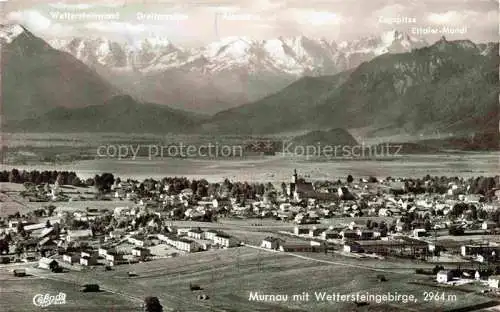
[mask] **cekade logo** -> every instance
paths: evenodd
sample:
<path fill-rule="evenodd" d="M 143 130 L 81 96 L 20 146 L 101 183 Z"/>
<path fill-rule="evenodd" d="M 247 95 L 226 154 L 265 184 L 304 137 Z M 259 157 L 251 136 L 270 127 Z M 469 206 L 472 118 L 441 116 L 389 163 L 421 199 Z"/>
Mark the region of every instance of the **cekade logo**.
<path fill-rule="evenodd" d="M 59 305 L 66 304 L 66 294 L 62 292 L 60 292 L 60 293 L 54 296 L 55 295 L 45 294 L 38 294 L 33 297 L 33 303 L 35 306 L 42 307 L 47 307 L 51 305 Z"/>

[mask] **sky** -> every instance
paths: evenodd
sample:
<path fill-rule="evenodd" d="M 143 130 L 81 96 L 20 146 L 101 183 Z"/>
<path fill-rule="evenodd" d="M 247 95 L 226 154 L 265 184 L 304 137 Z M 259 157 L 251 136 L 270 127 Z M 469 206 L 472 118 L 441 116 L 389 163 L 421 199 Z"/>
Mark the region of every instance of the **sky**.
<path fill-rule="evenodd" d="M 30 0 L 0 0 L 2 11 L 2 23 L 20 23 L 36 35 L 48 40 L 78 37 L 106 37 L 116 40 L 140 40 L 144 38 L 154 38 L 188 46 L 200 46 L 228 36 L 243 36 L 255 39 L 264 39 L 304 35 L 311 38 L 322 38 L 335 41 L 354 40 L 395 29 L 430 41 L 437 40 L 443 35 L 450 39 L 470 39 L 475 42 L 499 41 L 499 0 L 288 0 L 153 0 L 142 1 L 138 0 L 120 1 L 102 0 L 97 2 Z"/>

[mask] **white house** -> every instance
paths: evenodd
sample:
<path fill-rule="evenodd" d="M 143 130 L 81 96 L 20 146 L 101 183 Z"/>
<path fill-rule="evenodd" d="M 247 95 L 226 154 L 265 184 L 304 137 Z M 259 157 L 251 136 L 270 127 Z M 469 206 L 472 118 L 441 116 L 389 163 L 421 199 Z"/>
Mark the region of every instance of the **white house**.
<path fill-rule="evenodd" d="M 309 233 L 309 228 L 307 227 L 299 226 L 295 226 L 294 229 L 294 234 L 297 235 L 308 235 Z"/>
<path fill-rule="evenodd" d="M 117 217 L 128 214 L 130 210 L 130 208 L 128 207 L 116 207 L 113 212 L 116 217 Z"/>
<path fill-rule="evenodd" d="M 273 237 L 266 237 L 266 238 L 262 240 L 261 245 L 262 248 L 277 250 L 280 246 L 280 245 L 284 243 L 285 241 L 281 239 Z"/>
<path fill-rule="evenodd" d="M 76 254 L 64 254 L 63 257 L 63 261 L 71 264 L 76 263 L 79 261 L 80 257 L 80 255 Z"/>
<path fill-rule="evenodd" d="M 491 221 L 484 221 L 482 224 L 482 229 L 485 230 L 491 230 L 496 228 L 497 226 L 497 224 L 495 222 Z"/>
<path fill-rule="evenodd" d="M 481 197 L 481 195 L 475 194 L 468 194 L 464 196 L 464 201 L 468 203 L 474 203 L 479 204 Z"/>
<path fill-rule="evenodd" d="M 322 227 L 313 226 L 313 227 L 309 229 L 309 237 L 316 237 L 320 236 L 323 232 L 329 229 L 330 228 Z"/>
<path fill-rule="evenodd" d="M 500 288 L 500 275 L 493 275 L 488 278 L 488 286 L 492 288 L 496 288 L 496 289 Z"/>
<path fill-rule="evenodd" d="M 161 235 L 161 234 L 157 236 L 161 240 L 177 249 L 187 252 L 193 252 L 198 251 L 202 248 L 198 246 L 194 240 L 190 238 L 170 236 Z"/>
<path fill-rule="evenodd" d="M 36 224 L 26 225 L 23 227 L 24 231 L 29 232 L 36 230 L 42 229 L 46 228 L 46 223 L 38 223 Z"/>
<path fill-rule="evenodd" d="M 144 239 L 140 239 L 132 237 L 128 237 L 127 240 L 130 243 L 136 246 L 140 247 L 144 247 L 146 244 Z"/>
<path fill-rule="evenodd" d="M 119 262 L 123 260 L 123 256 L 124 255 L 115 253 L 113 254 L 107 254 L 106 257 L 106 261 L 112 266 L 113 266 Z"/>
<path fill-rule="evenodd" d="M 393 214 L 392 210 L 387 208 L 381 208 L 380 210 L 379 208 L 378 215 L 382 217 L 392 216 Z"/>
<path fill-rule="evenodd" d="M 177 234 L 181 236 L 182 235 L 187 235 L 187 233 L 192 229 L 188 228 L 177 228 Z"/>
<path fill-rule="evenodd" d="M 240 243 L 237 239 L 231 236 L 224 234 L 219 234 L 215 236 L 214 240 L 214 244 L 219 246 L 228 248 L 238 246 Z"/>
<path fill-rule="evenodd" d="M 181 238 L 175 241 L 174 246 L 178 249 L 187 252 L 192 252 L 197 251 L 196 244 L 194 241 Z"/>
<path fill-rule="evenodd" d="M 358 253 L 363 252 L 363 248 L 362 247 L 359 243 L 355 242 L 345 242 L 343 246 L 343 251 L 346 253 Z"/>
<path fill-rule="evenodd" d="M 116 230 L 109 232 L 109 237 L 112 238 L 120 238 L 125 235 L 125 231 L 121 229 L 117 229 L 119 230 Z"/>
<path fill-rule="evenodd" d="M 205 236 L 202 234 L 204 234 L 203 230 L 199 229 L 191 229 L 187 232 L 187 236 L 194 239 L 201 239 Z"/>
<path fill-rule="evenodd" d="M 199 250 L 208 250 L 212 246 L 212 242 L 211 240 L 199 239 L 193 239 L 196 244 L 199 248 Z"/>
<path fill-rule="evenodd" d="M 18 225 L 21 221 L 16 220 L 12 220 L 10 221 L 9 222 L 9 229 L 15 232 L 17 231 L 17 227 Z"/>
<path fill-rule="evenodd" d="M 92 232 L 89 228 L 88 230 L 68 230 L 67 237 L 66 235 L 66 240 L 69 242 L 76 241 L 87 238 L 92 237 Z"/>
<path fill-rule="evenodd" d="M 58 263 L 56 260 L 49 258 L 41 258 L 39 261 L 39 268 L 50 270 L 53 268 L 58 267 Z"/>
<path fill-rule="evenodd" d="M 80 258 L 80 265 L 85 266 L 89 266 L 98 264 L 97 263 L 97 258 L 95 257 L 91 257 L 85 256 Z"/>
<path fill-rule="evenodd" d="M 437 273 L 436 279 L 438 283 L 446 283 L 452 280 L 453 276 L 452 272 L 447 270 L 442 270 Z"/>
<path fill-rule="evenodd" d="M 280 203 L 279 210 L 284 212 L 288 211 L 291 207 L 292 205 L 289 203 L 282 203 L 281 205 Z"/>
<path fill-rule="evenodd" d="M 212 242 L 219 233 L 217 230 L 213 230 L 211 229 L 206 231 L 205 230 L 203 237 L 204 235 L 204 238 L 208 240 L 212 240 Z"/>
<path fill-rule="evenodd" d="M 320 237 L 325 240 L 332 239 L 336 239 L 340 238 L 340 234 L 336 231 L 331 229 L 329 229 L 322 232 Z"/>
<path fill-rule="evenodd" d="M 136 247 L 132 249 L 132 255 L 138 257 L 144 257 L 150 255 L 150 250 L 147 248 Z"/>
<path fill-rule="evenodd" d="M 98 251 L 82 251 L 80 256 L 82 257 L 97 258 L 98 256 Z"/>
<path fill-rule="evenodd" d="M 98 255 L 104 257 L 105 257 L 109 254 L 115 253 L 116 252 L 115 248 L 102 248 L 102 247 L 98 249 Z"/>
<path fill-rule="evenodd" d="M 495 255 L 499 253 L 500 251 L 500 246 L 486 245 L 464 245 L 462 246 L 461 247 L 461 255 L 465 257 L 468 256 L 472 256 L 481 255 L 486 256 Z"/>
<path fill-rule="evenodd" d="M 43 238 L 47 236 L 53 232 L 54 231 L 54 227 L 49 227 L 51 228 L 46 228 L 42 229 L 38 235 L 37 234 L 37 238 Z"/>
<path fill-rule="evenodd" d="M 424 229 L 418 228 L 420 229 L 414 229 L 413 232 L 413 237 L 419 238 L 417 237 L 423 237 L 427 235 L 425 234 L 427 234 L 425 229 Z"/>
<path fill-rule="evenodd" d="M 314 250 L 314 248 L 317 248 L 306 242 L 296 242 L 292 243 L 285 243 L 279 246 L 279 250 L 283 252 L 310 252 Z"/>

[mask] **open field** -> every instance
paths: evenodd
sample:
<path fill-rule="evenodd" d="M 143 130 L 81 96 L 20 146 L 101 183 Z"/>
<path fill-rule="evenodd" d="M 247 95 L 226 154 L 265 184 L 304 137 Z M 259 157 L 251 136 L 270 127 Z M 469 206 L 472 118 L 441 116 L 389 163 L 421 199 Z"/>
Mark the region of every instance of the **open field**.
<path fill-rule="evenodd" d="M 364 261 L 326 255 L 324 260 L 309 259 L 309 255 L 294 255 L 267 251 L 245 247 L 232 249 L 211 251 L 173 258 L 129 265 L 118 266 L 111 272 L 100 271 L 72 272 L 58 275 L 39 271 L 35 274 L 56 276 L 81 283 L 88 282 L 96 282 L 107 289 L 140 298 L 150 295 L 158 296 L 167 310 L 188 311 L 443 311 L 491 301 L 491 299 L 455 288 L 440 288 L 413 283 L 418 282 L 434 285 L 427 277 L 422 277 L 396 270 L 387 270 L 388 264 L 382 261 L 372 260 L 380 264 L 371 267 Z M 416 302 L 371 303 L 367 306 L 357 308 L 353 302 L 328 302 L 316 300 L 314 292 L 338 293 L 343 294 L 368 293 L 372 295 L 381 295 L 389 292 L 415 296 Z M 259 292 L 263 294 L 274 294 L 289 295 L 289 300 L 285 302 L 258 302 L 249 300 L 250 292 Z M 445 292 L 449 299 L 442 302 L 425 301 L 425 291 Z M 309 300 L 292 301 L 292 295 L 309 292 Z M 200 285 L 204 289 L 198 292 L 190 292 L 189 283 Z M 376 276 L 383 271 L 389 282 L 378 282 Z M 210 296 L 210 300 L 202 301 L 197 299 L 197 293 L 204 293 Z M 126 272 L 134 270 L 139 276 L 129 278 Z"/>
<path fill-rule="evenodd" d="M 346 177 L 349 173 L 356 178 L 372 176 L 383 178 L 388 176 L 397 177 L 421 177 L 427 174 L 442 176 L 456 176 L 467 177 L 485 175 L 492 175 L 498 171 L 499 152 L 485 152 L 483 153 L 464 153 L 444 155 L 408 155 L 376 160 L 351 159 L 347 160 L 332 159 L 323 161 L 316 161 L 302 157 L 262 156 L 249 157 L 238 159 L 218 159 L 168 158 L 149 157 L 133 159 L 100 158 L 56 164 L 52 163 L 14 164 L 7 164 L 3 166 L 6 171 L 15 168 L 26 170 L 61 170 L 74 171 L 82 178 L 88 178 L 104 172 L 110 172 L 122 178 L 133 178 L 141 180 L 147 178 L 162 178 L 166 176 L 183 176 L 195 179 L 206 179 L 211 182 L 220 182 L 227 178 L 231 180 L 254 182 L 278 182 L 287 181 L 294 168 L 298 169 L 301 175 L 306 176 L 310 180 L 335 180 Z"/>
<path fill-rule="evenodd" d="M 66 202 L 29 202 L 16 195 L 7 195 L 0 193 L 0 216 L 5 216 L 16 213 L 18 211 L 22 214 L 51 205 L 57 206 L 56 213 L 59 211 L 67 211 L 71 212 L 80 211 L 85 211 L 87 207 L 100 210 L 104 209 L 113 211 L 112 210 L 117 207 L 125 207 L 134 205 L 134 203 L 126 200 L 120 201 L 114 201 L 90 200 Z"/>
<path fill-rule="evenodd" d="M 46 311 L 98 311 L 102 312 L 117 311 L 132 311 L 136 312 L 140 310 L 141 303 L 137 301 L 133 302 L 126 299 L 107 292 L 91 293 L 85 293 L 79 292 L 79 285 L 57 280 L 49 280 L 33 277 L 16 278 L 4 271 L 0 273 L 0 300 L 2 308 L 0 310 L 7 312 L 32 311 L 39 311 L 43 308 L 38 307 L 33 304 L 33 297 L 38 294 L 44 294 L 57 295 L 60 291 L 66 294 L 66 305 L 52 305 L 44 309 Z"/>
<path fill-rule="evenodd" d="M 25 214 L 30 211 L 36 209 L 30 206 L 23 200 L 19 196 L 13 195 L 7 195 L 4 193 L 0 192 L 0 216 L 5 216 L 17 213 L 18 212 L 21 214 Z"/>
<path fill-rule="evenodd" d="M 103 209 L 112 210 L 117 207 L 131 206 L 135 204 L 131 201 L 125 199 L 123 200 L 114 199 L 110 200 L 94 200 L 95 193 L 95 189 L 91 187 L 87 188 L 77 187 L 63 187 L 64 193 L 69 196 L 76 197 L 82 196 L 82 200 L 77 200 L 57 202 L 41 202 L 31 201 L 27 198 L 23 198 L 19 193 L 26 188 L 21 184 L 1 182 L 0 185 L 0 216 L 4 216 L 18 212 L 22 215 L 34 210 L 43 208 L 49 205 L 54 205 L 59 208 L 55 212 L 62 210 L 67 211 L 84 211 L 87 207 L 101 210 Z"/>
<path fill-rule="evenodd" d="M 472 242 L 500 242 L 500 235 L 461 235 L 457 236 L 449 235 L 445 235 L 443 236 L 439 236 L 437 237 L 437 241 L 449 241 L 462 242 L 465 244 Z"/>
<path fill-rule="evenodd" d="M 211 223 L 207 222 L 187 221 L 172 221 L 168 223 L 178 227 L 195 228 L 213 228 L 222 230 L 227 233 L 234 236 L 243 241 L 255 245 L 260 245 L 262 239 L 268 236 L 281 237 L 286 240 L 291 238 L 278 232 L 284 231 L 292 233 L 296 224 L 291 222 L 286 222 L 270 219 L 257 219 L 253 218 L 247 219 L 238 219 L 232 218 L 228 219 L 222 218 L 217 222 Z M 314 226 L 325 227 L 332 225 L 345 225 L 354 222 L 361 224 L 365 224 L 368 219 L 378 222 L 383 221 L 389 222 L 393 219 L 389 217 L 361 217 L 349 218 L 345 217 L 341 218 L 324 219 L 320 224 L 310 224 L 305 226 L 312 227 Z M 293 238 L 296 240 L 302 238 Z"/>

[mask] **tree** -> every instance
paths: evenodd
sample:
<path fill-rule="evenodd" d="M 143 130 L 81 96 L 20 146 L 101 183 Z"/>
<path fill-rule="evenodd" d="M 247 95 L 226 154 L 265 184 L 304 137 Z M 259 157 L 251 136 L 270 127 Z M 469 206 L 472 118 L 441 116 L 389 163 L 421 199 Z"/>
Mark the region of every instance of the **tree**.
<path fill-rule="evenodd" d="M 480 177 L 476 179 L 471 188 L 472 193 L 486 195 L 488 191 L 494 188 L 496 183 L 495 182 L 495 178 L 491 177 Z"/>
<path fill-rule="evenodd" d="M 379 230 L 381 237 L 386 237 L 388 232 L 388 228 L 387 224 L 383 221 L 379 224 Z"/>
<path fill-rule="evenodd" d="M 32 191 L 34 188 L 34 184 L 31 182 L 24 182 L 23 185 L 27 191 Z"/>
<path fill-rule="evenodd" d="M 198 184 L 197 187 L 196 193 L 194 193 L 200 197 L 206 197 L 208 195 L 207 188 L 206 186 L 202 184 Z"/>
<path fill-rule="evenodd" d="M 440 271 L 444 270 L 444 267 L 441 265 L 436 265 L 433 269 L 433 273 L 434 275 L 438 273 Z"/>
<path fill-rule="evenodd" d="M 82 186 L 83 183 L 82 182 L 79 177 L 75 176 L 71 182 L 71 185 L 77 187 Z"/>
<path fill-rule="evenodd" d="M 95 182 L 94 179 L 90 178 L 89 178 L 85 180 L 85 185 L 88 186 L 94 186 Z"/>
<path fill-rule="evenodd" d="M 282 182 L 281 185 L 282 194 L 285 195 L 287 194 L 287 187 L 285 182 Z"/>
<path fill-rule="evenodd" d="M 426 219 L 424 223 L 424 225 L 426 232 L 428 232 L 432 230 L 432 224 L 430 220 L 428 219 Z"/>
<path fill-rule="evenodd" d="M 9 252 L 9 244 L 7 240 L 8 239 L 0 239 L 0 254 L 4 254 L 4 252 L 8 254 Z"/>
<path fill-rule="evenodd" d="M 456 218 L 457 218 L 463 214 L 468 208 L 468 205 L 465 203 L 456 203 L 453 207 L 449 213 L 450 216 Z"/>
<path fill-rule="evenodd" d="M 163 312 L 163 308 L 159 301 L 160 300 L 156 297 L 146 297 L 144 301 L 145 309 L 146 312 Z"/>
<path fill-rule="evenodd" d="M 58 174 L 56 179 L 55 183 L 60 186 L 65 184 L 65 179 L 62 172 Z"/>
<path fill-rule="evenodd" d="M 470 215 L 473 220 L 477 220 L 478 216 L 478 211 L 476 206 L 475 205 L 471 205 L 470 210 Z"/>
<path fill-rule="evenodd" d="M 17 245 L 16 243 L 15 251 L 14 251 L 17 256 L 18 256 L 19 258 L 24 251 L 24 249 L 23 244 L 22 246 L 19 242 Z"/>
<path fill-rule="evenodd" d="M 351 183 L 355 180 L 354 179 L 352 175 L 348 175 L 347 178 L 347 183 Z"/>
<path fill-rule="evenodd" d="M 372 220 L 370 219 L 369 218 L 366 222 L 366 226 L 368 229 L 372 229 L 373 228 L 372 225 Z"/>
<path fill-rule="evenodd" d="M 198 186 L 198 181 L 194 180 L 191 183 L 190 187 L 193 193 L 193 194 L 197 194 Z"/>
<path fill-rule="evenodd" d="M 113 185 L 115 180 L 113 174 L 109 173 L 103 173 L 101 176 L 97 175 L 94 178 L 94 185 L 99 192 L 105 193 L 109 193 L 111 190 L 112 185 Z"/>
<path fill-rule="evenodd" d="M 26 233 L 24 229 L 24 225 L 20 220 L 19 223 L 17 225 L 17 233 L 22 236 L 24 237 Z"/>
<path fill-rule="evenodd" d="M 52 205 L 50 205 L 46 207 L 47 211 L 47 216 L 50 217 L 52 216 L 56 208 L 56 206 Z"/>
<path fill-rule="evenodd" d="M 451 226 L 449 229 L 449 235 L 459 236 L 464 234 L 464 229 L 461 227 L 455 226 Z"/>
<path fill-rule="evenodd" d="M 12 169 L 9 175 L 9 177 L 8 179 L 10 183 L 19 183 L 21 182 L 21 178 L 18 169 L 14 169 L 16 168 Z"/>
<path fill-rule="evenodd" d="M 207 191 L 207 195 L 210 196 L 217 197 L 218 190 L 218 186 L 219 187 L 217 183 L 210 183 L 208 186 Z"/>
<path fill-rule="evenodd" d="M 477 217 L 478 219 L 482 219 L 483 220 L 488 218 L 488 214 L 485 210 L 481 209 L 477 211 Z"/>

